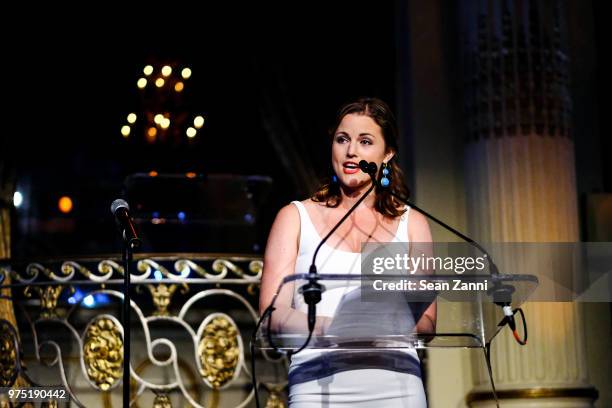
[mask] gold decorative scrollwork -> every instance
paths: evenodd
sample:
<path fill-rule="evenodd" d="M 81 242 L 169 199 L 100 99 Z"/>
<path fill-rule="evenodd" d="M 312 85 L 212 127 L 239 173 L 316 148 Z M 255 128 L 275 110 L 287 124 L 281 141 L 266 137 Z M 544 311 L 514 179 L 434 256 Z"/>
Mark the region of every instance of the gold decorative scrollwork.
<path fill-rule="evenodd" d="M 153 402 L 153 408 L 172 408 L 172 406 L 170 398 L 165 394 L 157 394 Z"/>
<path fill-rule="evenodd" d="M 149 276 L 154 270 L 158 270 L 163 276 L 168 277 L 180 278 L 180 276 L 176 276 L 172 274 L 163 266 L 157 262 L 150 259 L 142 259 L 137 262 L 137 271 L 142 272 L 145 276 Z"/>
<path fill-rule="evenodd" d="M 216 276 L 208 273 L 205 268 L 204 268 L 192 261 L 187 259 L 178 259 L 174 264 L 174 269 L 182 276 L 189 276 L 191 271 L 195 271 L 199 275 L 205 278 L 209 278 L 214 279 Z"/>
<path fill-rule="evenodd" d="M 203 327 L 199 331 L 198 356 L 200 373 L 204 381 L 213 389 L 219 389 L 228 383 L 237 375 L 237 371 L 241 362 L 242 350 L 242 344 L 237 327 L 230 317 L 220 314 L 216 314 L 211 318 L 206 320 L 202 323 Z"/>
<path fill-rule="evenodd" d="M 224 276 L 227 274 L 228 270 L 230 270 L 238 276 L 243 277 L 244 273 L 242 269 L 232 262 L 224 259 L 218 259 L 213 262 L 212 267 L 213 270 Z"/>
<path fill-rule="evenodd" d="M 56 309 L 58 300 L 60 295 L 64 288 L 65 287 L 59 285 L 54 287 L 50 286 L 46 286 L 45 288 L 36 287 L 39 289 L 39 294 L 41 298 L 41 306 L 42 310 L 41 315 L 43 317 L 47 317 L 56 316 Z"/>
<path fill-rule="evenodd" d="M 284 400 L 281 396 L 282 392 L 285 387 L 284 385 L 265 385 L 269 393 L 266 403 L 265 408 L 285 408 L 286 406 Z"/>
<path fill-rule="evenodd" d="M 123 266 L 112 260 L 103 260 L 99 262 L 98 267 L 98 271 L 103 274 L 107 274 L 112 273 L 113 270 L 116 270 L 119 274 L 123 275 L 124 274 L 124 270 Z"/>
<path fill-rule="evenodd" d="M 259 283 L 252 283 L 247 286 L 247 293 L 252 296 L 255 296 L 260 285 Z"/>
<path fill-rule="evenodd" d="M 76 262 L 67 261 L 61 264 L 61 271 L 66 275 L 74 274 L 77 271 L 83 275 L 88 278 L 90 278 L 92 274 L 91 271 L 84 266 Z"/>
<path fill-rule="evenodd" d="M 148 284 L 147 287 L 151 294 L 153 302 L 157 310 L 152 314 L 155 316 L 169 316 L 168 308 L 172 297 L 178 286 L 174 284 L 170 285 L 161 284 L 155 285 Z"/>
<path fill-rule="evenodd" d="M 103 282 L 107 280 L 112 276 L 113 270 L 109 265 L 105 265 L 105 267 L 101 268 L 102 261 L 98 266 L 98 270 L 104 275 L 98 275 L 93 272 L 88 268 L 77 262 L 73 261 L 66 261 L 61 264 L 61 269 L 63 273 L 68 274 L 72 276 L 77 272 L 84 276 L 90 280 L 98 282 Z"/>
<path fill-rule="evenodd" d="M 12 267 L 5 269 L 3 268 L 4 271 L 8 272 L 12 280 L 19 282 L 26 283 L 33 282 L 38 277 L 39 269 L 28 266 L 26 269 L 25 274 L 29 276 L 27 278 L 23 276 L 19 273 Z"/>
<path fill-rule="evenodd" d="M 57 274 L 52 270 L 41 264 L 37 263 L 29 263 L 26 268 L 26 273 L 31 276 L 37 277 L 41 271 L 45 276 L 55 281 L 65 281 L 71 279 L 75 271 L 65 270 L 61 267 L 61 275 Z"/>
<path fill-rule="evenodd" d="M 98 317 L 89 324 L 84 334 L 83 345 L 83 360 L 86 371 L 88 377 L 95 386 L 103 391 L 109 390 L 122 376 L 123 352 L 123 340 L 121 330 L 118 324 L 108 316 L 104 315 Z"/>
<path fill-rule="evenodd" d="M 139 395 L 148 394 L 147 402 L 157 408 L 172 407 L 174 397 L 187 398 L 194 406 L 219 407 L 224 401 L 224 391 L 236 384 L 244 367 L 245 353 L 240 329 L 232 318 L 234 311 L 239 308 L 239 316 L 245 316 L 242 304 L 256 320 L 256 312 L 251 306 L 256 298 L 263 265 L 259 256 L 235 254 L 137 254 L 130 265 L 132 283 L 136 292 L 145 295 L 132 297 L 132 308 L 137 311 L 144 331 L 153 332 L 155 339 L 168 326 L 187 329 L 182 335 L 193 341 L 188 355 L 174 340 L 174 332 L 152 345 L 150 339 L 136 338 L 138 346 L 147 345 L 145 359 L 151 368 L 145 375 L 138 375 L 136 368 L 131 379 L 131 395 L 137 407 Z M 13 294 L 18 291 L 35 300 L 36 309 L 20 295 L 13 300 L 24 303 L 22 311 L 35 331 L 48 329 L 48 323 L 40 320 L 51 319 L 53 324 L 63 323 L 70 331 L 46 331 L 42 337 L 58 349 L 53 362 L 65 373 L 72 372 L 75 357 L 84 378 L 102 399 L 89 405 L 110 405 L 110 396 L 121 384 L 123 365 L 128 363 L 123 352 L 123 327 L 117 318 L 110 314 L 92 314 L 83 298 L 68 308 L 62 301 L 68 290 L 75 291 L 77 284 L 90 293 L 104 293 L 114 300 L 121 300 L 121 292 L 114 289 L 125 272 L 121 260 L 109 257 L 85 257 L 74 259 L 49 259 L 39 263 L 29 261 L 0 264 L 0 282 L 13 281 Z M 17 333 L 4 330 L 0 318 L 0 387 L 19 380 L 18 373 L 21 369 L 20 350 Z M 283 407 L 287 404 L 284 392 L 268 390 L 267 406 L 273 408 Z M 161 350 L 157 359 L 149 360 L 149 353 L 156 355 L 158 347 L 171 341 L 176 349 L 176 361 L 170 361 L 168 353 Z M 202 303 L 198 301 L 221 295 L 229 295 L 237 301 Z M 199 313 L 207 313 L 194 334 L 190 319 Z M 74 334 L 80 345 L 76 350 L 63 337 Z M 165 380 L 151 388 L 149 378 L 158 378 L 162 372 Z M 250 392 L 241 405 L 246 405 L 253 396 Z M 179 295 L 188 292 L 196 292 L 194 297 Z M 172 316 L 175 309 L 182 311 L 180 316 Z M 50 342 L 57 336 L 61 336 L 56 345 Z M 84 329 L 82 324 L 84 316 L 89 316 Z M 200 295 L 212 288 L 223 289 Z M 38 361 L 48 366 L 49 358 Z M 174 371 L 176 363 L 179 367 L 178 378 Z M 28 368 L 38 369 L 38 363 Z M 181 384 L 178 390 L 173 384 Z"/>
<path fill-rule="evenodd" d="M 56 285 L 58 286 L 47 286 L 43 287 L 39 286 L 31 287 L 26 287 L 23 292 L 26 297 L 31 297 L 31 290 L 35 290 L 38 294 L 40 298 L 41 303 L 40 303 L 42 311 L 40 317 L 45 318 L 57 317 L 57 313 L 56 309 L 59 297 L 66 286 Z M 74 288 L 71 287 L 71 291 L 74 292 Z"/>
<path fill-rule="evenodd" d="M 261 260 L 254 260 L 249 263 L 249 271 L 255 274 L 256 275 L 252 277 L 254 278 L 260 278 L 263 270 L 263 261 Z"/>
<path fill-rule="evenodd" d="M 15 339 L 14 334 L 8 322 L 4 321 L 0 321 L 0 387 L 8 387 L 12 386 L 14 381 L 15 381 L 17 368 L 17 352 L 15 346 Z"/>

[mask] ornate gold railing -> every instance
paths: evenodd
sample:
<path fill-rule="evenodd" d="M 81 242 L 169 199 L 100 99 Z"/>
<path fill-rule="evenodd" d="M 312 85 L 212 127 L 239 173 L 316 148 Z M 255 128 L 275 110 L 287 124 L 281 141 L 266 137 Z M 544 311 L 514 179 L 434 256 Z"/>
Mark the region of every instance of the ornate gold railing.
<path fill-rule="evenodd" d="M 258 318 L 257 307 L 259 285 L 263 264 L 260 257 L 226 254 L 139 254 L 130 267 L 131 289 L 131 406 L 178 407 L 186 406 L 203 407 L 226 406 L 244 407 L 254 405 L 249 364 L 249 340 Z M 121 406 L 121 383 L 123 363 L 123 327 L 120 321 L 124 267 L 118 257 L 96 257 L 39 262 L 0 262 L 0 287 L 9 288 L 18 323 L 19 334 L 10 322 L 0 319 L 0 386 L 11 386 L 20 374 L 33 385 L 60 385 L 66 388 L 76 406 Z M 268 392 L 267 407 L 284 407 L 286 376 L 286 361 L 263 354 L 258 356 L 258 377 Z M 10 274 L 10 286 L 3 283 Z"/>

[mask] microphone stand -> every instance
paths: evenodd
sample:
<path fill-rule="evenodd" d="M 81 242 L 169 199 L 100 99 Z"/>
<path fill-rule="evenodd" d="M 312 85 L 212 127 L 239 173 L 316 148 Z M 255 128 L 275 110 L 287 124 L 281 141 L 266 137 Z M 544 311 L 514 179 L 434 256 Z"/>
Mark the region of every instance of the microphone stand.
<path fill-rule="evenodd" d="M 499 324 L 500 328 L 507 323 L 513 332 L 515 338 L 519 344 L 524 345 L 527 339 L 520 340 L 516 331 L 516 323 L 514 317 L 514 312 L 511 306 L 511 300 L 512 294 L 515 290 L 514 286 L 501 284 L 498 279 L 500 274 L 497 266 L 490 255 L 480 244 L 464 234 L 440 220 L 431 214 L 414 204 L 406 198 L 401 196 L 390 189 L 386 189 L 394 197 L 405 204 L 416 210 L 436 223 L 475 247 L 483 253 L 488 262 L 493 283 L 493 288 L 489 291 L 492 295 L 494 303 L 502 308 L 504 314 L 504 318 Z M 376 176 L 376 164 L 372 162 L 369 163 L 362 159 L 359 164 L 360 168 L 365 172 L 369 174 L 374 185 L 379 185 Z M 521 308 L 516 311 L 520 311 L 522 316 L 524 316 Z"/>
<path fill-rule="evenodd" d="M 133 259 L 133 252 L 136 248 L 140 247 L 141 243 L 130 215 L 128 203 L 122 199 L 115 199 L 111 205 L 111 211 L 115 218 L 116 223 L 122 238 L 123 247 L 122 252 L 122 258 L 124 279 L 123 284 L 123 304 L 121 316 L 121 323 L 123 327 L 123 376 L 122 393 L 123 407 L 128 408 L 130 404 L 130 340 L 131 330 L 130 308 L 131 304 L 130 295 L 130 265 Z"/>
<path fill-rule="evenodd" d="M 493 298 L 495 304 L 503 308 L 505 317 L 504 322 L 507 322 L 512 330 L 515 331 L 515 324 L 511 307 L 510 305 L 512 294 L 515 290 L 513 286 L 501 284 L 498 279 L 500 274 L 497 266 L 489 254 L 480 244 L 464 234 L 450 226 L 416 205 L 407 199 L 390 190 L 388 190 L 392 196 L 411 207 L 462 239 L 475 247 L 482 252 L 488 263 L 490 268 L 490 275 L 492 276 L 493 284 L 491 291 Z"/>
<path fill-rule="evenodd" d="M 439 225 L 473 246 L 483 253 L 490 267 L 490 274 L 495 277 L 499 276 L 499 271 L 497 266 L 487 251 L 477 242 L 439 219 L 418 206 L 406 198 L 401 196 L 390 189 L 386 189 L 393 197 L 412 208 L 416 210 Z M 359 164 L 361 169 L 369 174 L 372 179 L 372 181 L 375 185 L 379 185 L 375 175 L 376 171 L 371 171 L 376 168 L 376 163 L 369 163 L 363 160 Z M 502 287 L 503 291 L 497 291 L 495 294 L 502 296 L 504 298 L 495 303 L 498 304 L 509 297 L 513 291 L 513 287 Z"/>
<path fill-rule="evenodd" d="M 373 182 L 369 189 L 367 190 L 340 220 L 320 242 L 317 247 L 313 255 L 312 262 L 309 268 L 308 283 L 304 284 L 298 291 L 303 295 L 305 303 L 308 304 L 308 328 L 309 332 L 306 342 L 296 351 L 289 354 L 290 356 L 299 352 L 305 348 L 310 341 L 316 321 L 316 305 L 321 299 L 321 293 L 325 290 L 324 286 L 318 283 L 318 274 L 316 266 L 316 258 L 321 247 L 340 226 L 361 203 L 376 186 L 376 183 Z"/>
<path fill-rule="evenodd" d="M 317 282 L 318 278 L 318 274 L 315 262 L 319 251 L 322 246 L 328 239 L 377 185 L 374 181 L 370 187 L 321 241 L 318 245 L 313 255 L 312 262 L 309 268 L 308 283 L 304 284 L 299 290 L 308 306 L 308 328 L 309 332 L 307 338 L 301 347 L 294 351 L 285 352 L 279 349 L 277 345 L 273 342 L 271 334 L 271 315 L 275 309 L 274 307 L 275 297 L 260 317 L 251 338 L 250 351 L 251 349 L 251 357 L 252 385 L 254 389 L 254 395 L 257 408 L 260 407 L 258 388 L 255 370 L 256 366 L 255 361 L 255 339 L 257 331 L 265 318 L 268 317 L 268 328 L 267 333 L 268 341 L 274 350 L 280 354 L 285 354 L 289 357 L 298 353 L 304 349 L 310 342 L 316 321 L 316 305 L 321 299 L 321 294 L 326 288 Z M 376 172 L 376 167 L 365 172 L 371 175 L 370 171 Z"/>
<path fill-rule="evenodd" d="M 140 240 L 136 238 L 123 240 L 122 260 L 124 271 L 123 294 L 123 307 L 122 314 L 123 336 L 124 345 L 123 372 L 123 382 L 122 387 L 123 407 L 130 407 L 130 345 L 131 341 L 130 336 L 131 321 L 130 306 L 131 302 L 130 295 L 130 265 L 133 259 L 133 255 L 134 249 L 140 246 Z"/>

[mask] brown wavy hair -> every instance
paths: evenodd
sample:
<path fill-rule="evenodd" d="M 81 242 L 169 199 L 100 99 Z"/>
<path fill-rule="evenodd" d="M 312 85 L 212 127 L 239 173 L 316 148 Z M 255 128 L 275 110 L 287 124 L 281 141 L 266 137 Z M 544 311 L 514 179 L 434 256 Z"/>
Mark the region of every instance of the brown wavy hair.
<path fill-rule="evenodd" d="M 391 151 L 395 153 L 392 159 L 388 162 L 390 173 L 387 177 L 391 180 L 389 186 L 383 188 L 378 185 L 375 189 L 375 209 L 384 216 L 394 218 L 401 215 L 406 211 L 403 204 L 392 196 L 390 191 L 407 198 L 410 193 L 404 181 L 404 176 L 402 171 L 395 161 L 398 151 L 398 139 L 394 116 L 387 104 L 383 101 L 377 98 L 363 97 L 342 106 L 337 114 L 334 126 L 329 130 L 332 143 L 335 133 L 343 118 L 349 114 L 366 115 L 371 118 L 381 127 L 387 153 Z M 329 176 L 313 195 L 311 199 L 316 202 L 323 202 L 328 207 L 337 208 L 342 200 L 339 183 L 333 183 Z M 379 168 L 378 180 L 382 176 Z"/>

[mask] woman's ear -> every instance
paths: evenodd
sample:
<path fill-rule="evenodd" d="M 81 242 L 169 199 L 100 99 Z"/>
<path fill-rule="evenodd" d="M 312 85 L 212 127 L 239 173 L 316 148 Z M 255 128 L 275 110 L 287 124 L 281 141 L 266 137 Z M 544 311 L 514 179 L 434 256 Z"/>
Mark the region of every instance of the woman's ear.
<path fill-rule="evenodd" d="M 394 157 L 395 153 L 395 151 L 391 150 L 388 151 L 390 152 L 387 152 L 383 161 L 386 163 L 387 163 Z"/>

